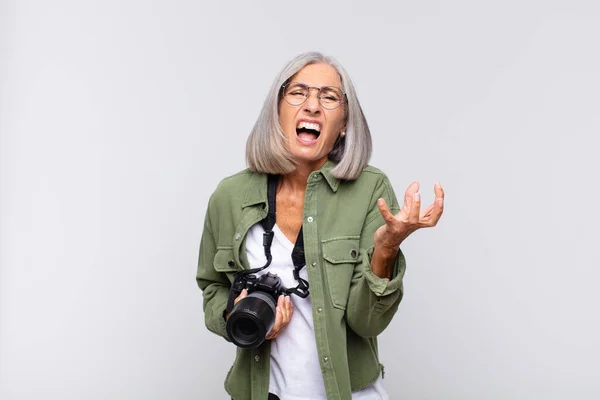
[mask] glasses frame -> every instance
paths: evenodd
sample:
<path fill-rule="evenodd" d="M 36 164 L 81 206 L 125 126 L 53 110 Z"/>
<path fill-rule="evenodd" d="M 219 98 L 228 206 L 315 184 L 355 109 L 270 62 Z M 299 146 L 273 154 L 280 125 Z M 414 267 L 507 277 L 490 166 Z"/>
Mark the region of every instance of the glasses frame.
<path fill-rule="evenodd" d="M 343 103 L 345 104 L 347 100 L 346 93 L 340 88 L 335 86 L 331 86 L 327 85 L 319 87 L 309 86 L 304 83 L 300 82 L 296 82 L 292 81 L 284 84 L 281 86 L 282 94 L 283 99 L 291 106 L 300 106 L 304 104 L 310 96 L 310 89 L 317 89 L 317 97 L 319 105 L 324 108 L 328 110 L 333 110 L 339 108 Z M 285 91 L 287 86 L 292 84 L 302 85 L 308 89 L 307 95 L 306 95 L 304 100 L 299 104 L 293 104 L 289 102 L 286 98 Z M 342 98 L 335 107 L 331 108 L 324 105 L 321 101 L 321 90 L 324 88 L 334 88 L 339 90 L 342 94 Z"/>

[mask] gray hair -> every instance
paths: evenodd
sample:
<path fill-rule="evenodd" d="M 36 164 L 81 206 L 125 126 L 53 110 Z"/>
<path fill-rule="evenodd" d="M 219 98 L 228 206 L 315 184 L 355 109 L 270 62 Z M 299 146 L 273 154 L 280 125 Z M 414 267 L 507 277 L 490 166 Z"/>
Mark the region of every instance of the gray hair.
<path fill-rule="evenodd" d="M 286 138 L 279 121 L 279 106 L 282 94 L 282 86 L 303 68 L 308 65 L 321 63 L 331 65 L 338 73 L 340 77 L 342 90 L 346 93 L 344 106 L 345 110 L 346 133 L 344 137 L 339 137 L 327 158 L 337 163 L 332 171 L 333 175 L 339 179 L 354 180 L 358 177 L 363 168 L 368 164 L 372 150 L 372 142 L 369 128 L 356 94 L 352 81 L 342 66 L 334 59 L 317 52 L 308 52 L 299 55 L 288 63 L 279 74 L 275 80 L 264 103 L 259 116 L 248 138 L 246 146 L 246 158 L 249 168 L 254 171 L 272 174 L 285 174 L 291 172 L 296 168 L 296 164 L 286 148 Z"/>

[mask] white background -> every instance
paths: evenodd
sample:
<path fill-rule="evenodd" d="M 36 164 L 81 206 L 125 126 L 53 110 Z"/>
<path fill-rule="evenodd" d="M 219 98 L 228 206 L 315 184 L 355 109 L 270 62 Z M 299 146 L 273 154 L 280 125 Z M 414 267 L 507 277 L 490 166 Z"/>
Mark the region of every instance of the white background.
<path fill-rule="evenodd" d="M 598 154 L 600 130 L 600 4 L 596 1 L 534 1 L 284 2 L 119 1 L 0 1 L 0 399 L 226 399 L 222 383 L 234 356 L 234 347 L 205 329 L 195 274 L 202 223 L 209 196 L 222 178 L 244 168 L 245 141 L 275 75 L 287 61 L 302 51 L 317 50 L 338 58 L 354 80 L 374 138 L 373 164 L 388 173 L 400 197 L 412 180 L 421 181 L 424 204 L 433 201 L 433 184 L 439 179 L 447 193 L 446 212 L 437 229 L 417 232 L 402 246 L 408 261 L 404 300 L 392 324 L 380 337 L 381 358 L 386 366 L 385 384 L 394 399 L 600 399 L 600 294 Z"/>

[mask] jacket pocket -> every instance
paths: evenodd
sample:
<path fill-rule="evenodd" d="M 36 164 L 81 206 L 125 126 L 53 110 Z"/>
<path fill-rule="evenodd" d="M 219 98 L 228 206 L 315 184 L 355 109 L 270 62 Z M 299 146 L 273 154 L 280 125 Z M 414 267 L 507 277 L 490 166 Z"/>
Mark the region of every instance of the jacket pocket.
<path fill-rule="evenodd" d="M 219 247 L 215 255 L 213 264 L 214 268 L 217 272 L 221 272 L 226 274 L 231 282 L 233 281 L 233 276 L 239 269 L 235 262 L 233 248 L 227 247 Z"/>
<path fill-rule="evenodd" d="M 322 253 L 325 260 L 325 272 L 330 295 L 333 306 L 342 310 L 346 309 L 351 282 L 356 263 L 359 261 L 359 236 L 346 236 L 322 240 Z"/>

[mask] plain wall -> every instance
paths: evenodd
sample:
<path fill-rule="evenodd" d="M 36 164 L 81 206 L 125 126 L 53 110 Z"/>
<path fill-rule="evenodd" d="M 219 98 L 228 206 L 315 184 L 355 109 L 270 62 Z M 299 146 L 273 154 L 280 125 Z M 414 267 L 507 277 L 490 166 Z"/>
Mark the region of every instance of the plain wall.
<path fill-rule="evenodd" d="M 386 367 L 385 385 L 393 399 L 600 399 L 600 294 L 598 153 L 600 132 L 600 4 L 596 1 L 555 1 L 281 2 L 113 1 L 1 1 L 0 6 L 0 399 L 226 399 L 222 383 L 235 354 L 234 346 L 204 329 L 201 292 L 195 282 L 199 240 L 208 198 L 221 179 L 244 168 L 245 141 L 275 75 L 287 61 L 302 51 L 317 50 L 336 57 L 353 77 L 375 141 L 372 163 L 388 174 L 400 198 L 411 181 L 420 181 L 424 205 L 433 201 L 433 184 L 440 180 L 447 193 L 445 214 L 437 228 L 414 233 L 402 246 L 408 262 L 403 303 L 388 329 L 380 337 L 381 358 Z"/>

